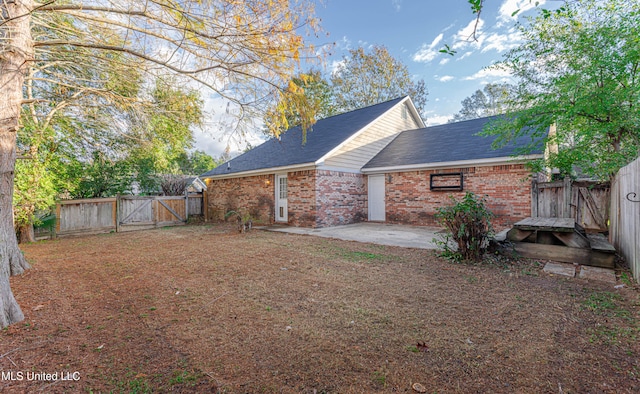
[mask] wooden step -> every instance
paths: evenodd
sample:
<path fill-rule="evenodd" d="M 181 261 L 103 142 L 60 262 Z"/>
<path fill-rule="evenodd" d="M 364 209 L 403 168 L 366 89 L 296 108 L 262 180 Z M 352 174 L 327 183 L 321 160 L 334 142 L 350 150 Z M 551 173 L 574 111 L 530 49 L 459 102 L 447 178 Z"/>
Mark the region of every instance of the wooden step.
<path fill-rule="evenodd" d="M 507 233 L 506 238 L 514 243 L 516 251 L 524 257 L 558 261 L 599 267 L 614 268 L 615 262 L 615 249 L 602 234 L 586 234 L 584 229 L 571 218 L 536 218 L 525 219 L 517 223 Z"/>
<path fill-rule="evenodd" d="M 577 232 L 581 234 L 585 234 L 585 230 L 572 218 L 553 218 L 531 217 L 522 220 L 514 224 L 513 228 L 526 231 L 538 231 L 561 232 Z"/>
<path fill-rule="evenodd" d="M 615 268 L 615 254 L 582 248 L 574 248 L 565 246 L 540 244 L 523 242 L 515 242 L 514 247 L 515 251 L 523 257 L 535 259 L 548 260 L 600 267 L 609 268 Z"/>
<path fill-rule="evenodd" d="M 603 234 L 597 233 L 593 233 L 591 234 L 587 234 L 587 237 L 590 243 L 590 246 L 592 250 L 601 252 L 606 253 L 615 254 L 616 251 L 614 246 L 610 244 L 607 238 Z"/>

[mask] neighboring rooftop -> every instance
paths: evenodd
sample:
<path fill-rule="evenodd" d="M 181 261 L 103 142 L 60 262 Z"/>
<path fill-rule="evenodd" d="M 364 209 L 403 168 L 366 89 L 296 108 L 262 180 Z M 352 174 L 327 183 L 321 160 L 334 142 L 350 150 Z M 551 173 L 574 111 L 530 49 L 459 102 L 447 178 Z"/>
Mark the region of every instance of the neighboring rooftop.
<path fill-rule="evenodd" d="M 523 148 L 531 144 L 535 140 L 530 136 L 523 136 L 498 149 L 493 149 L 491 145 L 496 138 L 492 136 L 486 137 L 477 135 L 487 123 L 497 117 L 487 117 L 477 119 L 434 126 L 402 132 L 377 155 L 366 164 L 363 169 L 379 168 L 463 161 L 509 157 L 519 154 Z M 537 148 L 527 154 L 539 154 L 543 153 L 542 143 Z"/>
<path fill-rule="evenodd" d="M 407 96 L 319 120 L 306 135 L 306 143 L 303 144 L 303 135 L 301 127 L 293 127 L 281 135 L 280 139 L 273 138 L 243 154 L 201 175 L 201 177 L 238 173 L 247 171 L 288 166 L 309 163 L 313 163 L 338 146 L 350 137 L 405 99 Z"/>

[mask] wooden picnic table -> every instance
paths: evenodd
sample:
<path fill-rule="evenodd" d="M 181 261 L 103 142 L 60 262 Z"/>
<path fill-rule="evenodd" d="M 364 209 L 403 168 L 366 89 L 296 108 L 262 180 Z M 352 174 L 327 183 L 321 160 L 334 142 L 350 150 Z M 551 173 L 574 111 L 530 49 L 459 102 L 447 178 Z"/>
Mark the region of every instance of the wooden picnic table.
<path fill-rule="evenodd" d="M 583 228 L 571 218 L 546 218 L 530 217 L 516 223 L 507 234 L 507 239 L 515 243 L 515 250 L 525 257 L 545 259 L 604 267 L 614 267 L 615 249 L 602 234 L 587 234 Z"/>
<path fill-rule="evenodd" d="M 584 229 L 571 218 L 543 218 L 531 217 L 516 223 L 513 227 L 507 234 L 508 239 L 515 242 L 526 242 L 551 245 L 562 245 L 577 248 L 590 248 L 590 243 L 586 236 Z"/>

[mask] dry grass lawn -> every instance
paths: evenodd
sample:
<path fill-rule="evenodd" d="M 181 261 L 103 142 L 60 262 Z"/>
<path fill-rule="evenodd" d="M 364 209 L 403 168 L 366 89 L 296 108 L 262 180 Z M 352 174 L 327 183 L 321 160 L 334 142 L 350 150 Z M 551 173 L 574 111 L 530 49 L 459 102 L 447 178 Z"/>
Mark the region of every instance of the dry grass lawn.
<path fill-rule="evenodd" d="M 11 279 L 14 291 L 27 319 L 0 332 L 0 392 L 95 393 L 207 392 L 236 393 L 338 393 L 413 392 L 412 385 L 419 382 L 431 393 L 640 393 L 639 290 L 631 285 L 617 290 L 610 284 L 548 276 L 536 262 L 493 263 L 474 266 L 456 264 L 437 257 L 432 251 L 398 248 L 255 230 L 246 234 L 235 234 L 230 227 L 216 225 L 177 227 L 143 232 L 110 234 L 46 241 L 22 247 L 33 268 L 24 275 Z"/>

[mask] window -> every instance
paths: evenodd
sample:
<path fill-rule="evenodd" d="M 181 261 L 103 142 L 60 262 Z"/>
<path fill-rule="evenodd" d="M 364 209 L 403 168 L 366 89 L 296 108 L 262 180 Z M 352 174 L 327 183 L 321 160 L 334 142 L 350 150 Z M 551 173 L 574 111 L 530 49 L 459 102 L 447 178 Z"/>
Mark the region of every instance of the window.
<path fill-rule="evenodd" d="M 285 199 L 288 197 L 287 194 L 287 178 L 285 177 L 281 177 L 279 183 L 279 198 L 281 199 Z"/>
<path fill-rule="evenodd" d="M 430 175 L 430 190 L 435 191 L 463 191 L 463 172 L 457 172 L 455 173 L 433 174 Z"/>

